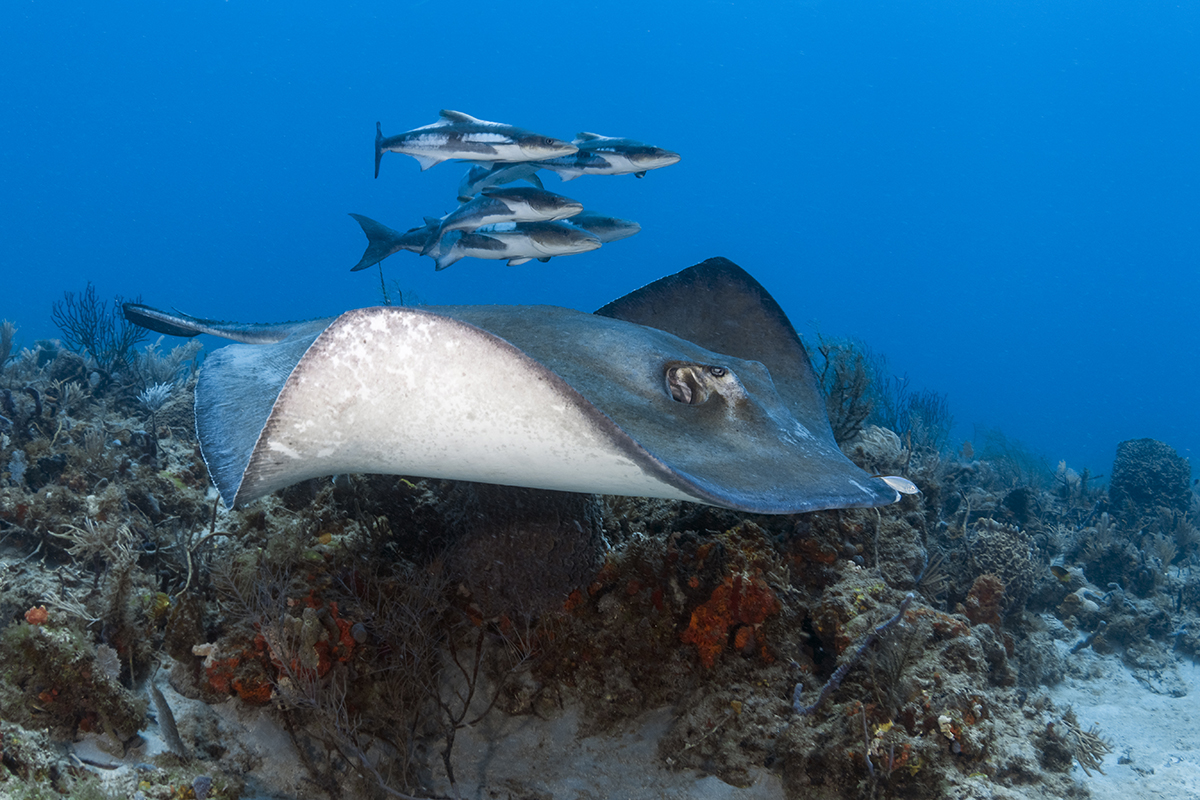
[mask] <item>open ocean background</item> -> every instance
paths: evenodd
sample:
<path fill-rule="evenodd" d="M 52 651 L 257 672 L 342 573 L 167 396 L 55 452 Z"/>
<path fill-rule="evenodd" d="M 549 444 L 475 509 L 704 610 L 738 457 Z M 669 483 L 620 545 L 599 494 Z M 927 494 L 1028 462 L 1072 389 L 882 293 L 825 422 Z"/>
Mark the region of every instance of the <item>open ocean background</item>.
<path fill-rule="evenodd" d="M 808 342 L 821 334 L 860 338 L 917 388 L 945 392 L 958 425 L 953 441 L 972 438 L 975 424 L 996 427 L 1049 459 L 1107 474 L 1119 441 L 1153 436 L 1197 462 L 1200 437 L 1200 3 L 1044 1 L 551 3 L 126 2 L 115 4 L 11 0 L 0 5 L 0 186 L 3 198 L 0 316 L 17 322 L 19 345 L 59 335 L 49 316 L 52 302 L 92 281 L 105 299 L 120 294 L 201 316 L 262 322 L 322 316 L 381 301 L 377 268 L 350 274 L 367 241 L 347 212 L 362 213 L 401 231 L 451 210 L 464 165 L 444 163 L 422 173 L 412 157 L 385 153 L 379 179 L 372 179 L 375 121 L 387 136 L 432 122 L 443 107 L 569 140 L 581 130 L 638 139 L 680 152 L 683 161 L 644 177 L 585 177 L 566 184 L 543 172 L 546 188 L 582 201 L 589 209 L 639 221 L 643 232 L 592 253 L 514 267 L 469 258 L 438 274 L 429 259 L 402 252 L 383 262 L 386 279 L 422 303 L 548 303 L 590 310 L 662 276 L 719 254 L 740 263 L 775 295 Z"/>

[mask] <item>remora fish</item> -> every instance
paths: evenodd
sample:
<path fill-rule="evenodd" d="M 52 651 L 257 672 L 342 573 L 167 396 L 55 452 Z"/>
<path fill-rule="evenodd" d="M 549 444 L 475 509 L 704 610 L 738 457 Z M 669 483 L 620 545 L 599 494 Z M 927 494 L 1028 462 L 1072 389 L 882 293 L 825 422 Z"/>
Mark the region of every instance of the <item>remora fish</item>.
<path fill-rule="evenodd" d="M 536 258 L 540 259 L 589 251 L 601 247 L 601 242 L 597 237 L 564 221 L 546 222 L 500 223 L 471 233 L 454 232 L 440 243 L 441 252 L 435 258 L 436 270 L 442 270 L 464 257 L 487 259 L 507 259 L 509 266 L 521 264 Z"/>
<path fill-rule="evenodd" d="M 566 224 L 579 228 L 595 236 L 604 244 L 632 236 L 641 230 L 640 224 L 634 221 L 599 214 L 592 212 L 585 211 L 570 218 L 561 220 Z M 544 263 L 549 261 L 551 257 L 539 257 L 538 260 Z"/>
<path fill-rule="evenodd" d="M 505 222 L 550 221 L 562 219 L 577 214 L 583 210 L 582 203 L 563 196 L 532 187 L 498 187 L 483 190 L 480 195 L 464 204 L 446 216 L 429 240 L 421 254 L 428 255 L 446 233 L 455 230 L 471 231 L 484 226 Z"/>
<path fill-rule="evenodd" d="M 410 229 L 404 233 L 400 233 L 376 221 L 361 215 L 349 214 L 359 223 L 368 239 L 368 245 L 359 263 L 350 269 L 356 271 L 365 269 L 402 250 L 406 250 L 417 253 L 422 253 L 430 243 L 431 237 L 440 225 L 440 220 L 427 218 L 423 227 Z"/>
<path fill-rule="evenodd" d="M 661 168 L 676 163 L 680 160 L 679 154 L 638 141 L 626 138 L 604 136 L 588 132 L 581 132 L 573 142 L 580 149 L 575 153 L 539 162 L 539 167 L 549 169 L 559 174 L 563 181 L 571 180 L 581 175 L 615 175 L 632 173 L 640 179 L 648 170 Z"/>
<path fill-rule="evenodd" d="M 584 211 L 563 221 L 595 235 L 604 244 L 626 238 L 638 233 L 641 229 L 640 223 L 630 220 L 602 215 L 588 211 Z"/>
<path fill-rule="evenodd" d="M 526 162 L 516 163 L 499 162 L 487 165 L 473 165 L 460 181 L 458 192 L 459 202 L 466 202 L 477 195 L 483 189 L 521 180 L 525 180 L 538 188 L 544 188 L 541 179 L 535 174 L 539 168 L 535 163 Z"/>
<path fill-rule="evenodd" d="M 382 136 L 381 124 L 377 122 L 377 134 L 375 142 L 375 177 L 378 177 L 380 160 L 384 152 L 396 152 L 414 156 L 424 170 L 445 160 L 458 159 L 473 161 L 523 162 L 550 159 L 576 152 L 577 146 L 565 142 L 502 123 L 481 120 L 457 111 L 441 110 L 438 122 L 389 137 Z"/>

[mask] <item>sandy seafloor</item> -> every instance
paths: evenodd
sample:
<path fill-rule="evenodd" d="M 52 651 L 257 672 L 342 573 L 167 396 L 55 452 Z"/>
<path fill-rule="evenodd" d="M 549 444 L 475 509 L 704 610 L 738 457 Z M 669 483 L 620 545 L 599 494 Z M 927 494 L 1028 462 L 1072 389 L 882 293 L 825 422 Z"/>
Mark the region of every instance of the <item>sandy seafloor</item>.
<path fill-rule="evenodd" d="M 1118 658 L 1087 653 L 1062 683 L 1050 691 L 1056 702 L 1072 705 L 1085 725 L 1097 724 L 1112 742 L 1114 752 L 1103 760 L 1104 773 L 1081 778 L 1097 800 L 1168 798 L 1200 798 L 1200 667 L 1192 660 L 1181 661 L 1170 670 L 1188 694 L 1176 697 L 1152 691 L 1138 681 Z"/>

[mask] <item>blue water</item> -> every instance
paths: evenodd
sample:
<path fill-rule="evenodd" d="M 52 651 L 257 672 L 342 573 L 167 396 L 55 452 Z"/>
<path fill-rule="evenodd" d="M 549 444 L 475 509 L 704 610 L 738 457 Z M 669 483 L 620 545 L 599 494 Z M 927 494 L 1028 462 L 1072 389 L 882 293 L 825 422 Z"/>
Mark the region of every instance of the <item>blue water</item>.
<path fill-rule="evenodd" d="M 964 440 L 977 424 L 997 427 L 1049 458 L 1107 474 L 1118 441 L 1145 436 L 1163 439 L 1195 462 L 1200 453 L 1200 230 L 1200 4 L 1156 2 L 851 2 L 494 3 L 12 2 L 0 5 L 0 176 L 3 246 L 0 316 L 18 322 L 22 343 L 56 334 L 48 310 L 62 292 L 94 281 L 103 297 L 120 293 L 203 316 L 259 321 L 318 316 L 380 301 L 378 270 L 349 273 L 366 245 L 351 210 L 402 230 L 452 209 L 463 165 L 443 163 L 423 173 L 408 156 L 385 154 L 379 180 L 372 179 L 374 123 L 390 134 L 432 122 L 443 107 L 569 139 L 582 130 L 636 138 L 681 152 L 682 163 L 647 175 L 545 182 L 598 211 L 639 220 L 642 233 L 596 252 L 516 267 L 468 259 L 436 274 L 431 261 L 401 252 L 384 263 L 386 278 L 423 303 L 547 303 L 592 309 L 642 284 L 717 254 L 743 265 L 775 294 L 802 333 L 860 337 L 917 387 L 946 392 Z"/>

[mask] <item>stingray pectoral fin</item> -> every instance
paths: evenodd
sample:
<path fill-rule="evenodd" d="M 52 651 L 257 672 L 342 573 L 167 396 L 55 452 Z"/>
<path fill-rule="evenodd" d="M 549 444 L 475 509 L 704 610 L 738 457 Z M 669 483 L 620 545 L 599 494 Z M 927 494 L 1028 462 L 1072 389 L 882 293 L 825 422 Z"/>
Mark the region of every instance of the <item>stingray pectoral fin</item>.
<path fill-rule="evenodd" d="M 123 303 L 123 312 L 126 319 L 135 324 L 158 333 L 175 336 L 190 337 L 202 334 L 208 334 L 238 342 L 250 344 L 267 344 L 279 342 L 296 335 L 304 335 L 324 328 L 330 320 L 320 320 L 266 324 L 252 323 L 238 323 L 198 318 L 178 312 L 168 312 L 138 303 Z"/>
<path fill-rule="evenodd" d="M 217 349 L 205 359 L 195 391 L 196 432 L 210 476 L 227 505 L 231 505 L 263 427 L 271 414 L 277 397 L 298 362 L 317 336 L 316 332 L 306 336 L 299 336 L 268 345 L 237 344 Z"/>
<path fill-rule="evenodd" d="M 757 355 L 750 335 L 744 343 L 748 351 L 742 356 L 724 354 L 662 330 L 619 319 L 547 306 L 517 307 L 475 306 L 443 310 L 503 338 L 569 385 L 611 424 L 611 442 L 663 482 L 700 502 L 753 513 L 796 513 L 830 508 L 871 507 L 895 502 L 899 495 L 881 480 L 874 479 L 847 459 L 835 443 L 824 413 L 807 414 Z M 720 327 L 728 311 L 753 312 L 754 305 L 742 302 L 743 284 L 735 281 L 709 303 L 696 303 L 699 326 Z M 673 287 L 663 286 L 659 297 L 668 307 L 700 300 L 690 280 Z M 671 382 L 689 375 L 703 391 L 677 394 Z M 676 496 L 630 487 L 621 493 L 664 497 Z M 780 359 L 787 351 L 766 340 L 764 349 Z M 771 325 L 757 333 L 769 335 Z"/>
<path fill-rule="evenodd" d="M 197 433 L 210 473 L 227 504 L 240 505 L 303 479 L 342 473 L 384 473 L 464 480 L 556 490 L 690 500 L 753 513 L 793 513 L 827 508 L 880 505 L 896 501 L 896 492 L 848 462 L 835 445 L 793 416 L 763 363 L 719 354 L 667 332 L 618 319 L 548 306 L 375 307 L 346 312 L 320 331 L 260 347 L 234 345 L 218 350 L 206 360 L 196 391 Z M 679 398 L 669 389 L 670 376 L 685 376 L 703 390 Z"/>
<path fill-rule="evenodd" d="M 337 318 L 302 351 L 299 339 L 265 347 L 228 346 L 207 359 L 197 389 L 197 429 L 204 458 L 224 500 L 238 506 L 303 479 L 347 472 L 403 474 L 572 491 L 699 499 L 679 486 L 673 472 L 642 449 L 558 375 L 500 337 L 453 317 L 414 308 L 380 307 L 352 310 Z M 255 403 L 238 402 L 247 396 L 261 398 Z"/>

